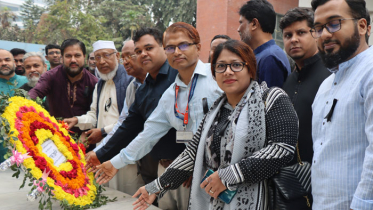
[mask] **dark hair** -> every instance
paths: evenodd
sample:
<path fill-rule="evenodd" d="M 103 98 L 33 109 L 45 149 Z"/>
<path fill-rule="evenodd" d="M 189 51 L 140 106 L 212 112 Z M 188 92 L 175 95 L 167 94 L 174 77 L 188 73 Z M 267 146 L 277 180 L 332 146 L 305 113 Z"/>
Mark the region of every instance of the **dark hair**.
<path fill-rule="evenodd" d="M 255 55 L 252 49 L 245 43 L 241 41 L 231 39 L 223 43 L 219 44 L 212 55 L 211 68 L 212 75 L 215 77 L 215 65 L 218 58 L 223 50 L 225 49 L 239 56 L 243 61 L 247 63 L 248 70 L 254 80 L 256 76 L 256 60 Z"/>
<path fill-rule="evenodd" d="M 290 9 L 290 10 L 286 12 L 286 14 L 281 18 L 279 26 L 282 31 L 283 31 L 283 29 L 289 26 L 295 22 L 300 21 L 306 20 L 307 21 L 307 25 L 311 28 L 313 27 L 314 17 L 314 13 L 311 9 L 307 8 L 304 8 L 298 7 L 296 8 Z"/>
<path fill-rule="evenodd" d="M 213 37 L 210 43 L 211 44 L 214 40 L 218 39 L 222 39 L 231 40 L 231 38 L 227 35 L 217 35 Z"/>
<path fill-rule="evenodd" d="M 199 44 L 200 42 L 200 37 L 198 31 L 191 25 L 187 23 L 183 22 L 178 22 L 174 23 L 166 29 L 165 33 L 167 33 L 181 31 L 185 33 L 189 36 L 190 39 L 192 39 L 194 44 Z"/>
<path fill-rule="evenodd" d="M 77 39 L 66 39 L 66 41 L 65 39 L 61 45 L 61 54 L 64 55 L 64 51 L 67 47 L 75 45 L 79 45 L 79 47 L 80 47 L 82 51 L 84 56 L 86 55 L 86 48 L 84 43 Z"/>
<path fill-rule="evenodd" d="M 24 54 L 22 55 L 26 54 L 26 51 L 24 49 L 16 48 L 14 48 L 10 50 L 10 53 L 14 56 L 18 56 L 16 55 Z"/>
<path fill-rule="evenodd" d="M 368 28 L 371 23 L 370 13 L 369 12 L 367 8 L 366 11 L 366 18 L 365 18 L 367 22 L 367 26 Z M 366 41 L 369 46 L 369 40 L 368 29 L 365 35 Z"/>
<path fill-rule="evenodd" d="M 263 32 L 273 34 L 275 29 L 276 19 L 276 14 L 273 7 L 271 3 L 270 3 L 266 0 L 251 0 L 241 7 L 239 11 L 239 15 L 243 16 L 246 20 L 251 21 L 255 18 L 259 21 L 261 27 Z"/>
<path fill-rule="evenodd" d="M 52 44 L 48 44 L 45 48 L 45 52 L 47 56 L 48 54 L 48 50 L 51 49 L 57 49 L 61 50 L 61 47 L 58 45 Z"/>
<path fill-rule="evenodd" d="M 155 28 L 140 28 L 140 29 L 136 31 L 133 37 L 133 40 L 135 43 L 139 41 L 142 36 L 146 35 L 150 35 L 154 37 L 154 38 L 159 44 L 161 47 L 163 44 L 163 34 L 159 29 Z"/>
<path fill-rule="evenodd" d="M 357 19 L 366 18 L 366 4 L 365 0 L 345 0 L 348 5 L 349 6 L 352 17 Z M 311 4 L 314 11 L 320 6 L 331 0 L 312 0 Z"/>

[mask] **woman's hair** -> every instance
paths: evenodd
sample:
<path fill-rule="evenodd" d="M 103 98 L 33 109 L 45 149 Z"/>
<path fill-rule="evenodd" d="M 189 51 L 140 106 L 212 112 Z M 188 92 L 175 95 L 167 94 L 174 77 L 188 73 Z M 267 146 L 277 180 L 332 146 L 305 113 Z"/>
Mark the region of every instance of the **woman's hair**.
<path fill-rule="evenodd" d="M 245 43 L 241 41 L 235 40 L 229 40 L 225 42 L 220 44 L 219 44 L 212 55 L 211 66 L 212 75 L 215 77 L 215 65 L 218 58 L 223 50 L 225 49 L 237 55 L 247 64 L 248 70 L 254 80 L 256 77 L 256 61 L 255 56 L 251 48 Z"/>

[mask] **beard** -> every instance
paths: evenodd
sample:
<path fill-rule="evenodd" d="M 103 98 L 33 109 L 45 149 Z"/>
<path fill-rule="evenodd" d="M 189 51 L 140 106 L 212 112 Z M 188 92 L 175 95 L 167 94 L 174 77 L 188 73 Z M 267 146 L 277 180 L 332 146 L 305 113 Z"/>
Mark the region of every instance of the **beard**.
<path fill-rule="evenodd" d="M 30 87 L 35 87 L 37 83 L 40 78 L 41 74 L 37 72 L 33 72 L 35 73 L 30 73 L 28 76 L 27 74 L 28 84 Z M 32 76 L 32 74 L 34 74 L 36 73 L 39 75 L 37 76 Z"/>
<path fill-rule="evenodd" d="M 25 74 L 25 70 L 23 67 L 21 70 L 15 69 L 15 73 L 18 75 L 24 75 Z"/>
<path fill-rule="evenodd" d="M 248 45 L 249 45 L 250 42 L 252 38 L 251 34 L 249 32 L 247 33 L 240 34 L 241 41 L 242 41 Z"/>
<path fill-rule="evenodd" d="M 12 75 L 15 71 L 15 66 L 14 64 L 12 69 L 12 67 L 9 67 L 9 71 L 8 72 L 4 71 L 5 67 L 6 67 L 8 66 L 3 67 L 5 66 L 1 66 L 0 69 L 0 75 L 4 76 L 8 76 Z"/>
<path fill-rule="evenodd" d="M 323 61 L 326 67 L 330 69 L 333 68 L 337 67 L 339 64 L 344 62 L 355 53 L 360 43 L 360 38 L 357 27 L 355 27 L 355 29 L 354 33 L 350 38 L 346 39 L 344 44 L 342 46 L 339 40 L 333 40 L 335 42 L 340 45 L 340 49 L 337 52 L 328 54 L 324 51 L 319 48 L 320 54 Z M 327 40 L 329 41 L 325 41 L 322 43 L 327 43 L 331 41 L 331 40 Z"/>
<path fill-rule="evenodd" d="M 72 70 L 70 67 L 63 65 L 63 67 L 68 75 L 71 77 L 74 77 L 78 75 L 82 72 L 83 68 L 84 67 L 78 67 L 80 68 L 76 71 Z M 69 65 L 74 64 L 79 65 L 75 63 L 72 63 Z"/>
<path fill-rule="evenodd" d="M 108 74 L 104 74 L 99 71 L 97 71 L 98 74 L 101 79 L 105 81 L 112 80 L 115 76 L 117 72 L 119 65 L 117 61 L 116 64 L 116 65 L 113 71 L 109 72 Z"/>

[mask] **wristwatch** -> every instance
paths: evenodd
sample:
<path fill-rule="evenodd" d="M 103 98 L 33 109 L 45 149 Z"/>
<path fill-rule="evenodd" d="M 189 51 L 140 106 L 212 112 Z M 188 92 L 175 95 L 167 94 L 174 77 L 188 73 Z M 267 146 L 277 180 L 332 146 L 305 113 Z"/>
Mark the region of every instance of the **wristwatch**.
<path fill-rule="evenodd" d="M 101 133 L 103 138 L 107 136 L 107 134 L 104 128 L 101 128 Z"/>

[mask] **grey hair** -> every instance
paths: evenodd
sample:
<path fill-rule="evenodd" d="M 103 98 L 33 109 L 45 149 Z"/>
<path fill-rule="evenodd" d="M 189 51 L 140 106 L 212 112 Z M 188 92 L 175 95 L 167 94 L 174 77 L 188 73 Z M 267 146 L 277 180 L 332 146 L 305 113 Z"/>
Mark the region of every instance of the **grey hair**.
<path fill-rule="evenodd" d="M 27 58 L 32 57 L 39 57 L 42 61 L 43 65 L 47 64 L 46 63 L 45 59 L 42 53 L 40 52 L 29 52 L 25 54 L 22 60 L 23 60 L 23 63 Z"/>

